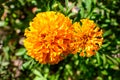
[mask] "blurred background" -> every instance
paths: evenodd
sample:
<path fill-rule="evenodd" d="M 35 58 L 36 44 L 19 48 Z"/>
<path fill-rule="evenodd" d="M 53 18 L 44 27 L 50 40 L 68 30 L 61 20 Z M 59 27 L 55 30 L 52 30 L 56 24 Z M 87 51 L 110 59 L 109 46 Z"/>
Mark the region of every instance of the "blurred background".
<path fill-rule="evenodd" d="M 118 0 L 0 0 L 0 80 L 120 80 L 120 1 Z M 29 27 L 29 23 L 37 13 L 41 12 L 45 12 L 46 11 L 57 11 L 63 13 L 64 15 L 69 16 L 72 20 L 74 22 L 84 18 L 88 18 L 95 21 L 103 31 L 104 32 L 103 34 L 104 40 L 103 44 L 95 56 L 89 57 L 91 58 L 80 57 L 79 54 L 74 55 L 70 55 L 62 61 L 55 65 L 51 65 L 47 64 L 44 65 L 39 63 L 30 57 L 26 55 L 26 50 L 23 45 L 24 35 L 24 29 L 28 27 Z"/>

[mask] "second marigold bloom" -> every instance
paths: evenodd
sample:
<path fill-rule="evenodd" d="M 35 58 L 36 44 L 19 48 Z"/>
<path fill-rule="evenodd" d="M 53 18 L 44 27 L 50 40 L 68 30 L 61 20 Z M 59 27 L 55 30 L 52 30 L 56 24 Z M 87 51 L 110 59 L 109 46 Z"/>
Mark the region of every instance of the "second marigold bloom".
<path fill-rule="evenodd" d="M 86 19 L 82 19 L 81 22 L 81 26 L 79 22 L 76 22 L 73 24 L 74 30 L 76 33 L 75 33 L 79 39 L 78 41 L 80 42 L 79 46 L 82 50 L 82 53 L 81 51 L 80 56 L 84 56 L 89 57 L 95 54 L 95 51 L 98 50 L 101 45 L 103 40 L 102 35 L 102 30 L 100 29 L 99 28 L 92 20 Z"/>
<path fill-rule="evenodd" d="M 74 33 L 73 35 L 74 31 L 72 27 L 71 28 L 72 24 L 71 20 L 67 17 L 66 17 L 62 14 L 58 12 L 48 11 L 50 12 L 46 12 L 38 13 L 35 18 L 34 18 L 32 22 L 30 22 L 30 26 L 29 28 L 25 30 L 25 34 L 26 38 L 24 41 L 24 45 L 28 52 L 28 55 L 34 58 L 41 63 L 45 64 L 48 63 L 52 64 L 56 64 L 69 54 L 72 53 L 76 53 L 77 51 L 76 49 L 78 48 L 77 41 L 75 38 Z"/>

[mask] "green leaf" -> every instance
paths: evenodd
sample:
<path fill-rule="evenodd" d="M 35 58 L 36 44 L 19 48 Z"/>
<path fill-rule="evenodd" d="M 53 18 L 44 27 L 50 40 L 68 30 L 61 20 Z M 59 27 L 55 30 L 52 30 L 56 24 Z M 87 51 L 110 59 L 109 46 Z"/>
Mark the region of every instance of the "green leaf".
<path fill-rule="evenodd" d="M 68 0 L 65 0 L 65 5 L 67 9 L 68 7 Z"/>
<path fill-rule="evenodd" d="M 71 67 L 68 63 L 65 67 L 67 68 L 65 69 L 71 69 Z"/>
<path fill-rule="evenodd" d="M 120 40 L 116 39 L 117 44 L 119 44 L 120 46 Z"/>
<path fill-rule="evenodd" d="M 22 69 L 29 69 L 29 67 L 31 64 L 32 60 L 26 62 L 22 65 Z"/>
<path fill-rule="evenodd" d="M 118 58 L 120 57 L 116 58 L 117 62 L 119 62 L 120 65 L 120 58 Z"/>
<path fill-rule="evenodd" d="M 107 42 L 107 43 L 102 45 L 103 49 L 104 48 L 108 47 L 111 43 L 112 42 Z"/>
<path fill-rule="evenodd" d="M 103 80 L 103 79 L 100 75 L 99 77 L 98 75 L 97 80 Z"/>
<path fill-rule="evenodd" d="M 52 5 L 52 9 L 56 9 L 58 7 L 58 3 L 55 3 Z"/>
<path fill-rule="evenodd" d="M 108 55 L 106 55 L 108 59 L 110 59 L 114 64 L 119 65 L 119 64 L 116 59 L 115 61 L 115 58 L 113 58 Z"/>
<path fill-rule="evenodd" d="M 75 5 L 75 3 L 72 3 L 72 5 L 68 7 L 66 13 L 68 14 Z"/>
<path fill-rule="evenodd" d="M 10 57 L 9 52 L 10 48 L 7 46 L 5 47 L 3 47 L 3 51 L 5 54 L 6 61 L 7 59 L 8 61 Z"/>
<path fill-rule="evenodd" d="M 96 52 L 96 56 L 98 64 L 99 66 L 101 64 L 99 52 Z"/>
<path fill-rule="evenodd" d="M 66 67 L 67 71 L 70 75 L 74 75 L 73 74 L 71 70 L 72 66 L 71 68 L 71 65 L 68 64 L 64 67 Z"/>
<path fill-rule="evenodd" d="M 23 0 L 18 0 L 21 4 L 23 7 L 25 5 L 25 1 Z"/>
<path fill-rule="evenodd" d="M 37 76 L 32 80 L 48 80 L 42 77 Z"/>
<path fill-rule="evenodd" d="M 43 77 L 41 73 L 39 73 L 41 72 L 36 69 L 32 69 L 32 71 L 36 76 Z"/>
<path fill-rule="evenodd" d="M 76 13 L 71 13 L 67 15 L 69 16 L 68 17 L 74 16 Z"/>
<path fill-rule="evenodd" d="M 105 70 L 104 70 L 100 72 L 104 75 L 108 75 L 108 72 Z"/>
<path fill-rule="evenodd" d="M 0 27 L 5 27 L 6 26 L 6 22 L 4 21 L 0 21 Z"/>
<path fill-rule="evenodd" d="M 112 77 L 113 76 L 108 76 L 108 80 L 113 80 Z"/>
<path fill-rule="evenodd" d="M 26 53 L 26 49 L 25 48 L 21 48 L 16 51 L 16 55 L 19 56 L 24 55 Z"/>
<path fill-rule="evenodd" d="M 105 54 L 102 54 L 101 58 L 102 58 L 104 66 L 106 63 L 106 58 Z"/>
<path fill-rule="evenodd" d="M 60 4 L 62 3 L 58 3 L 58 6 L 63 13 L 65 13 L 64 7 Z"/>
<path fill-rule="evenodd" d="M 90 13 L 90 12 L 92 8 L 92 0 L 84 0 L 87 2 L 85 2 L 88 13 Z"/>
<path fill-rule="evenodd" d="M 97 1 L 97 0 L 92 0 L 94 4 L 95 6 Z"/>
<path fill-rule="evenodd" d="M 9 62 L 2 62 L 1 64 L 2 66 L 6 66 L 9 65 Z"/>
<path fill-rule="evenodd" d="M 85 16 L 84 9 L 82 6 L 80 9 L 80 14 L 81 18 L 85 18 L 85 17 L 84 14 Z"/>
<path fill-rule="evenodd" d="M 47 7 L 47 11 L 50 11 L 50 4 L 49 3 L 51 2 L 48 2 Z"/>
<path fill-rule="evenodd" d="M 115 65 L 110 65 L 110 69 L 111 68 L 115 70 L 119 70 L 120 69 L 119 66 Z"/>
<path fill-rule="evenodd" d="M 36 76 L 35 80 L 39 80 L 37 79 L 42 80 L 46 80 L 48 79 L 44 78 L 40 72 L 41 71 L 39 71 L 36 69 L 32 69 L 32 71 Z"/>
<path fill-rule="evenodd" d="M 105 28 L 108 27 L 108 24 L 103 24 L 102 23 L 101 28 Z"/>
<path fill-rule="evenodd" d="M 110 28 L 108 31 L 104 32 L 103 37 L 104 37 L 108 36 L 112 34 L 112 30 Z"/>

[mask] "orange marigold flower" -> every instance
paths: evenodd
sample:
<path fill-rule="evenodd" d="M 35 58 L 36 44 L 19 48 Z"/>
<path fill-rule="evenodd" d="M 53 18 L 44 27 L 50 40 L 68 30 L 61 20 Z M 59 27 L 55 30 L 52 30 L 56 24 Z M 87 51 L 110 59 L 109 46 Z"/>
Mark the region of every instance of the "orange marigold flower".
<path fill-rule="evenodd" d="M 75 40 L 73 32 L 72 24 L 71 20 L 67 17 L 66 17 L 62 14 L 58 12 L 48 11 L 50 12 L 46 12 L 38 13 L 35 18 L 34 18 L 32 22 L 30 22 L 30 26 L 29 28 L 25 30 L 25 34 L 26 38 L 24 41 L 24 45 L 27 50 L 27 54 L 32 57 L 36 59 L 35 60 L 39 61 L 39 62 L 44 64 L 48 63 L 52 64 L 56 64 L 60 61 L 64 59 L 67 55 L 71 53 L 75 53 L 77 52 L 76 48 L 78 47 L 76 39 Z"/>
<path fill-rule="evenodd" d="M 83 20 L 79 20 L 81 21 L 81 26 L 79 22 L 76 22 L 73 24 L 74 30 L 76 33 L 74 33 L 78 36 L 80 44 L 79 43 L 79 47 L 82 49 L 82 53 L 81 51 L 80 56 L 85 56 L 89 57 L 95 54 L 95 51 L 99 49 L 100 45 L 101 45 L 103 40 L 102 35 L 102 31 L 92 20 L 86 19 L 81 19 Z"/>

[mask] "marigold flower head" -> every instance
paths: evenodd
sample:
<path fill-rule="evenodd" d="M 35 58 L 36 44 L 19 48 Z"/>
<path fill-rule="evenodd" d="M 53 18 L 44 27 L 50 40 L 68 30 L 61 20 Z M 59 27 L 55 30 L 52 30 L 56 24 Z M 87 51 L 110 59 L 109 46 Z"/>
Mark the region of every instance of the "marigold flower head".
<path fill-rule="evenodd" d="M 79 20 L 81 21 L 81 26 L 79 22 L 76 22 L 73 24 L 74 30 L 76 33 L 75 33 L 79 39 L 80 45 L 79 43 L 79 47 L 82 49 L 82 53 L 81 51 L 80 56 L 84 56 L 89 57 L 95 54 L 95 51 L 99 49 L 100 45 L 101 45 L 103 40 L 102 35 L 102 31 L 92 20 L 86 19 L 81 19 L 83 20 Z"/>
<path fill-rule="evenodd" d="M 27 50 L 27 54 L 32 57 L 39 62 L 44 64 L 48 63 L 52 64 L 56 64 L 60 61 L 64 59 L 67 55 L 71 53 L 75 53 L 77 52 L 76 48 L 78 48 L 77 42 L 75 38 L 74 37 L 74 32 L 72 27 L 72 23 L 70 19 L 62 14 L 58 12 L 48 11 L 50 12 L 46 12 L 38 13 L 35 18 L 34 18 L 32 22 L 30 22 L 30 26 L 29 28 L 25 30 L 25 34 L 26 38 L 24 41 L 24 45 Z"/>

